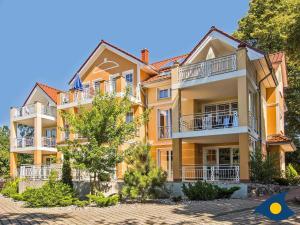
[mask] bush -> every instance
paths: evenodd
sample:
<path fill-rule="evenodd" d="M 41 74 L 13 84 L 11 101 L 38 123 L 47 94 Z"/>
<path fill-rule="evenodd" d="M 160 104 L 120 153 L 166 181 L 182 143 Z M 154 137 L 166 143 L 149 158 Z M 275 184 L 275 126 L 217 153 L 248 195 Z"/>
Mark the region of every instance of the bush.
<path fill-rule="evenodd" d="M 84 201 L 86 200 L 82 201 L 78 199 L 75 199 L 73 203 L 75 205 L 78 207 L 84 207 L 88 205 L 89 205 L 89 201 Z"/>
<path fill-rule="evenodd" d="M 59 181 L 56 181 L 57 176 L 55 173 L 51 173 L 49 180 L 42 187 L 38 188 L 28 188 L 23 192 L 22 197 L 28 207 L 45 207 L 64 206 L 68 206 L 73 204 L 74 198 L 74 194 L 72 189 L 70 186 L 63 183 Z"/>
<path fill-rule="evenodd" d="M 183 183 L 182 189 L 183 193 L 187 196 L 189 200 L 211 200 L 223 198 L 230 198 L 232 194 L 236 191 L 240 189 L 240 187 L 232 187 L 228 189 L 224 188 L 220 188 L 219 186 L 215 185 L 205 182 L 198 181 L 193 186 L 190 182 L 187 186 Z"/>
<path fill-rule="evenodd" d="M 277 177 L 273 178 L 274 182 L 279 185 L 288 186 L 289 184 L 289 183 L 288 179 L 287 179 L 283 177 Z"/>
<path fill-rule="evenodd" d="M 17 193 L 18 195 L 18 188 L 20 180 L 20 179 L 16 178 L 18 179 L 14 179 L 10 180 L 4 184 L 4 186 L 2 190 L 1 189 L 1 194 L 7 197 L 11 197 L 16 195 Z"/>
<path fill-rule="evenodd" d="M 122 189 L 122 193 L 123 197 L 131 199 L 137 199 L 143 201 L 150 198 L 156 198 L 162 195 L 163 191 L 164 184 L 166 180 L 166 173 L 161 169 L 156 167 L 152 160 L 150 153 L 149 145 L 139 145 L 129 150 L 131 151 L 127 152 L 126 161 L 129 167 L 125 173 L 124 178 L 124 185 Z"/>
<path fill-rule="evenodd" d="M 262 153 L 260 149 L 256 149 L 255 152 L 252 153 L 250 157 L 250 178 L 252 182 L 263 183 L 272 183 L 274 177 L 279 177 L 280 173 L 277 163 L 277 155 L 275 154 L 267 154 L 265 157 Z"/>
<path fill-rule="evenodd" d="M 89 202 L 94 203 L 99 207 L 105 207 L 115 205 L 117 204 L 119 200 L 119 196 L 116 194 L 106 197 L 101 193 L 96 194 L 98 195 L 94 195 L 90 194 L 86 196 L 89 198 Z"/>
<path fill-rule="evenodd" d="M 294 185 L 296 185 L 300 183 L 300 178 L 297 172 L 294 168 L 292 164 L 288 164 L 287 168 L 286 166 L 286 171 L 285 176 L 286 174 L 286 179 L 288 180 L 289 184 Z"/>

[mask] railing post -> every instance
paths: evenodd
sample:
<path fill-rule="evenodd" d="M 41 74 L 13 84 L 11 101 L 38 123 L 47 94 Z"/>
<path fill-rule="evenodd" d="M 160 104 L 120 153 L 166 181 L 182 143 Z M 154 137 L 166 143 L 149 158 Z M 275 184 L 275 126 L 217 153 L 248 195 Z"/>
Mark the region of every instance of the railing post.
<path fill-rule="evenodd" d="M 214 181 L 215 179 L 214 173 L 215 169 L 214 166 L 211 166 L 211 181 Z"/>
<path fill-rule="evenodd" d="M 185 181 L 186 180 L 185 175 L 186 170 L 184 169 L 186 169 L 183 165 L 182 170 L 182 181 Z"/>
<path fill-rule="evenodd" d="M 235 166 L 235 178 L 236 182 L 239 182 L 240 179 L 239 174 L 239 166 Z"/>
<path fill-rule="evenodd" d="M 203 166 L 203 180 L 206 181 L 207 179 L 207 166 Z"/>

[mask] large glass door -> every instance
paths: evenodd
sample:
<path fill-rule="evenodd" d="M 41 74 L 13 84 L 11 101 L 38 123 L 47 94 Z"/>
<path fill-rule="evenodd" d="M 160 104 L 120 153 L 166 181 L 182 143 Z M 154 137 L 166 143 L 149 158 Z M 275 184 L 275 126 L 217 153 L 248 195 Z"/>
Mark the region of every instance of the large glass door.
<path fill-rule="evenodd" d="M 159 149 L 158 151 L 158 155 L 157 159 L 158 167 L 159 167 L 163 170 L 167 172 L 168 178 L 168 180 L 172 180 L 173 176 L 173 154 L 172 150 L 163 149 Z"/>

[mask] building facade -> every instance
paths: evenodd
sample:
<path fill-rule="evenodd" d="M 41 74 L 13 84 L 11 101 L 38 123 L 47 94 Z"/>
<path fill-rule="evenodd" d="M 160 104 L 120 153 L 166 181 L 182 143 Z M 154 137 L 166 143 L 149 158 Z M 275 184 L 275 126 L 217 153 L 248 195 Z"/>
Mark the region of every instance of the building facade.
<path fill-rule="evenodd" d="M 278 155 L 278 168 L 285 170 L 285 153 L 294 150 L 293 142 L 285 136 L 284 125 L 284 113 L 286 109 L 284 98 L 284 89 L 287 85 L 287 74 L 284 53 L 280 52 L 269 55 L 244 43 L 213 27 L 189 53 L 150 64 L 148 49 L 142 49 L 140 59 L 105 41 L 101 41 L 77 72 L 83 84 L 83 91 L 73 90 L 75 76 L 69 81 L 69 91 L 62 91 L 37 83 L 22 107 L 11 109 L 11 154 L 10 159 L 11 175 L 30 176 L 38 170 L 38 174 L 45 174 L 43 169 L 60 162 L 64 158 L 55 146 L 64 144 L 67 139 L 84 138 L 66 131 L 67 127 L 60 115 L 59 110 L 80 113 L 80 107 L 89 107 L 96 92 L 113 93 L 121 97 L 129 88 L 133 111 L 126 116 L 128 120 L 139 115 L 146 109 L 151 109 L 149 123 L 139 129 L 136 139 L 147 140 L 151 147 L 151 154 L 157 165 L 167 172 L 169 181 L 192 181 L 196 180 L 244 182 L 249 180 L 249 161 L 251 152 L 258 148 L 266 153 L 270 152 Z M 34 154 L 34 165 L 18 166 L 18 154 Z M 120 180 L 126 170 L 126 164 L 116 165 L 117 176 Z M 120 146 L 121 150 L 126 146 Z"/>

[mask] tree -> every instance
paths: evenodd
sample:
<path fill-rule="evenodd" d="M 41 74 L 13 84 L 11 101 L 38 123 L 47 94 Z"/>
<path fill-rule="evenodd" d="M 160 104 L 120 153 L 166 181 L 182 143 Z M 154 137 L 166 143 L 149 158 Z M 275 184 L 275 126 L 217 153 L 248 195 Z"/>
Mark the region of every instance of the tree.
<path fill-rule="evenodd" d="M 124 197 L 132 199 L 138 199 L 142 201 L 146 200 L 147 198 L 156 197 L 160 193 L 165 182 L 167 177 L 167 174 L 161 168 L 157 168 L 154 163 L 151 157 L 150 152 L 150 146 L 148 145 L 138 144 L 140 145 L 133 146 L 127 150 L 125 161 L 128 166 L 128 168 L 124 176 L 124 185 L 122 189 L 122 193 Z"/>
<path fill-rule="evenodd" d="M 287 135 L 292 138 L 297 148 L 297 151 L 287 154 L 287 162 L 291 162 L 296 166 L 300 164 L 300 97 L 300 29 L 300 0 L 251 0 L 249 10 L 246 16 L 239 21 L 239 26 L 237 30 L 233 35 L 240 39 L 252 43 L 256 47 L 267 52 L 285 51 L 287 55 L 288 79 L 289 86 L 285 91 L 285 99 L 288 110 L 285 116 L 285 130 Z"/>
<path fill-rule="evenodd" d="M 79 134 L 87 139 L 87 140 L 84 144 L 77 140 L 68 141 L 68 146 L 60 149 L 63 151 L 68 151 L 73 162 L 76 167 L 86 170 L 93 175 L 91 186 L 92 193 L 101 189 L 100 182 L 110 180 L 110 175 L 114 172 L 116 164 L 121 162 L 123 159 L 123 152 L 119 151 L 119 146 L 134 138 L 138 127 L 144 123 L 147 118 L 148 113 L 146 112 L 139 117 L 135 117 L 133 121 L 126 121 L 126 116 L 131 110 L 132 105 L 127 94 L 127 92 L 123 98 L 117 97 L 113 94 L 99 94 L 94 98 L 91 108 L 86 108 L 80 107 L 78 113 L 74 114 L 67 112 L 61 112 L 62 118 L 69 126 L 70 132 Z"/>
<path fill-rule="evenodd" d="M 0 177 L 8 175 L 9 169 L 9 128 L 6 126 L 2 126 L 4 127 L 0 127 Z"/>
<path fill-rule="evenodd" d="M 72 176 L 71 172 L 72 173 L 70 161 L 70 157 L 69 152 L 66 151 L 64 155 L 64 157 L 62 169 L 62 182 L 65 184 L 70 185 L 68 186 L 73 187 Z"/>
<path fill-rule="evenodd" d="M 251 181 L 261 183 L 265 183 L 267 184 L 272 183 L 273 179 L 280 176 L 280 172 L 278 166 L 277 160 L 279 157 L 277 154 L 273 153 L 268 153 L 267 155 L 263 155 L 261 151 L 261 149 L 256 149 L 250 156 L 250 177 Z"/>

